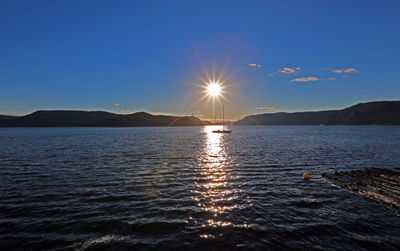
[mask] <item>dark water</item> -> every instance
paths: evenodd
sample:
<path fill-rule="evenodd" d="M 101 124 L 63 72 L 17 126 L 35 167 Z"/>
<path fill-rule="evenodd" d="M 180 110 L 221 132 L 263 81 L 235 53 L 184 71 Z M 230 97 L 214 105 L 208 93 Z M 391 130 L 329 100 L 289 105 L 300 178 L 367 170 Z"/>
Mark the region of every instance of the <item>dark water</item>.
<path fill-rule="evenodd" d="M 286 249 L 290 248 L 341 249 L 400 249 L 400 217 L 381 206 L 332 185 L 320 177 L 320 173 L 375 167 L 400 168 L 400 127 L 379 126 L 347 127 L 256 126 L 252 127 L 236 127 L 230 135 L 212 134 L 210 127 L 158 128 L 0 128 L 0 249 L 106 249 L 222 249 Z M 302 179 L 303 172 L 311 172 L 311 181 L 305 183 Z"/>

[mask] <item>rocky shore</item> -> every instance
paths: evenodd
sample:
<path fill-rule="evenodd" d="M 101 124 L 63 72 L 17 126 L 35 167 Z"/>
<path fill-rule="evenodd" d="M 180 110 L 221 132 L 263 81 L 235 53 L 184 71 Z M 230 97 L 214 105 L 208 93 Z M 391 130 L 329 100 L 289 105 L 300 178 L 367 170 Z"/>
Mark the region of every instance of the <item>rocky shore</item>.
<path fill-rule="evenodd" d="M 324 173 L 320 176 L 343 188 L 359 194 L 369 200 L 379 203 L 389 209 L 400 215 L 400 172 L 387 169 L 371 168 L 348 172 L 337 172 L 330 174 Z"/>

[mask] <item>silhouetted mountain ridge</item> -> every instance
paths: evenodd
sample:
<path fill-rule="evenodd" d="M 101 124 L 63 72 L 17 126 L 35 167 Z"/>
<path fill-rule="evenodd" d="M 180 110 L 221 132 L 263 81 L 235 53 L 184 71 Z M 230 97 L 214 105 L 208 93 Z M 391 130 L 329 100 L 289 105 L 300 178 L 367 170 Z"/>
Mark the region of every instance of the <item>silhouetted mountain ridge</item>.
<path fill-rule="evenodd" d="M 125 115 L 99 111 L 54 110 L 52 111 L 46 110 L 41 110 L 28 115 L 18 117 L 14 116 L 0 115 L 0 127 L 51 127 L 74 126 L 170 126 L 200 126 L 206 124 L 196 117 L 188 116 L 181 117 L 161 115 L 154 115 L 144 112 L 139 112 Z M 282 112 L 247 116 L 243 119 L 236 122 L 235 125 L 341 125 L 400 125 L 400 101 L 376 101 L 374 102 L 362 103 L 340 110 L 286 113 Z"/>
<path fill-rule="evenodd" d="M 241 120 L 237 121 L 235 125 L 400 125 L 400 101 L 373 101 L 375 102 L 362 103 L 340 110 L 319 111 L 315 112 L 275 113 L 268 113 L 264 114 L 247 116 Z"/>
<path fill-rule="evenodd" d="M 199 118 L 187 116 L 185 117 L 181 117 L 158 115 L 154 115 L 143 112 L 139 112 L 125 115 L 112 113 L 101 111 L 79 111 L 61 110 L 49 111 L 44 110 L 40 111 L 37 111 L 31 114 L 20 117 L 16 117 L 12 119 L 0 120 L 0 127 L 60 127 L 95 126 L 195 126 L 204 125 Z"/>
<path fill-rule="evenodd" d="M 8 120 L 18 118 L 17 116 L 7 115 L 0 115 L 0 121 L 3 120 Z"/>

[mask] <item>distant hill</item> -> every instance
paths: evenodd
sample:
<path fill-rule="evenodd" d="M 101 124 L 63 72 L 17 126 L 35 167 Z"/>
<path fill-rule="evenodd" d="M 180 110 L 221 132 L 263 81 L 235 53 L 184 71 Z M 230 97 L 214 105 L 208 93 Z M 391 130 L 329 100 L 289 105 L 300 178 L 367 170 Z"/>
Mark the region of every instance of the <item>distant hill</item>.
<path fill-rule="evenodd" d="M 119 115 L 116 117 L 109 118 L 98 122 L 92 125 L 97 126 L 197 126 L 204 125 L 202 121 L 196 117 L 190 116 L 180 117 L 160 115 L 152 115 L 148 113 L 142 112 L 132 113 L 134 114 L 123 115 Z"/>
<path fill-rule="evenodd" d="M 58 127 L 101 126 L 113 127 L 148 126 L 200 126 L 208 123 L 192 116 L 178 117 L 174 116 L 154 115 L 143 112 L 139 112 L 125 115 L 99 111 L 71 111 L 57 110 L 55 111 L 37 111 L 31 114 L 19 117 L 14 116 L 0 115 L 0 127 Z M 340 110 L 320 111 L 316 112 L 276 113 L 270 113 L 248 116 L 243 119 L 236 122 L 235 125 L 341 125 L 400 125 L 400 101 L 381 101 L 377 102 L 362 103 Z"/>
<path fill-rule="evenodd" d="M 400 101 L 378 101 L 374 102 L 362 103 L 340 110 L 321 111 L 315 112 L 275 113 L 269 113 L 257 115 L 250 115 L 234 123 L 237 125 L 322 125 L 400 125 Z"/>
<path fill-rule="evenodd" d="M 195 126 L 203 125 L 202 121 L 195 117 L 181 117 L 157 115 L 153 115 L 143 112 L 124 115 L 100 111 L 58 111 L 37 111 L 29 115 L 0 120 L 0 127 L 67 127 L 90 126 L 112 126 L 116 127 L 121 126 Z"/>
<path fill-rule="evenodd" d="M 8 120 L 18 118 L 17 116 L 5 115 L 0 115 L 0 121 L 3 120 Z"/>

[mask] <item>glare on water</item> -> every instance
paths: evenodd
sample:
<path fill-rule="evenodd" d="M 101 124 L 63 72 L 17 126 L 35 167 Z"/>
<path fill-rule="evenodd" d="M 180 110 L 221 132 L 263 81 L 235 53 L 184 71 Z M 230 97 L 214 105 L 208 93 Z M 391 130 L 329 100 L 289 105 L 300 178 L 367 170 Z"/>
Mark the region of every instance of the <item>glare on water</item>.
<path fill-rule="evenodd" d="M 232 162 L 231 156 L 228 154 L 224 140 L 225 135 L 211 132 L 214 130 L 220 129 L 220 126 L 208 126 L 204 128 L 203 150 L 199 158 L 199 172 L 195 178 L 197 187 L 195 199 L 200 207 L 206 212 L 210 213 L 211 218 L 207 220 L 207 225 L 217 227 L 231 225 L 232 223 L 228 221 L 224 221 L 221 216 L 236 208 L 237 191 L 233 186 L 230 178 L 232 170 L 230 165 Z"/>
<path fill-rule="evenodd" d="M 132 128 L 3 128 L 0 132 L 0 187 L 1 191 L 0 220 L 1 244 L 4 250 L 31 249 L 204 249 L 269 249 L 276 250 L 305 249 L 311 246 L 341 249 L 388 249 L 399 250 L 399 217 L 394 213 L 357 195 L 344 191 L 321 178 L 321 173 L 350 171 L 372 166 L 396 169 L 400 164 L 400 127 L 361 126 L 341 127 L 299 126 L 237 127 L 231 134 L 211 133 L 223 126 L 201 127 Z M 303 182 L 303 172 L 311 173 L 311 182 Z"/>

